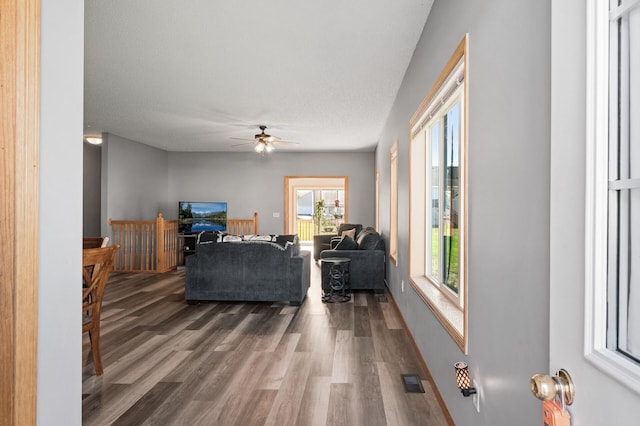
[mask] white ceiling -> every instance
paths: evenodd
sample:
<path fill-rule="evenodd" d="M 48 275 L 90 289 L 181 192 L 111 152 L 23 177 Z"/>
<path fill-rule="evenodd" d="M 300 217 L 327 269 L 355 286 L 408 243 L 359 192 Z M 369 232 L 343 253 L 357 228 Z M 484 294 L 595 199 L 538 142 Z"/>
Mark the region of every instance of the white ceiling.
<path fill-rule="evenodd" d="M 386 120 L 434 0 L 261 0 L 85 0 L 85 134 L 111 133 L 170 151 L 219 151 L 250 150 L 252 146 L 232 148 L 237 142 L 231 137 L 252 138 L 261 123 L 268 126 L 267 132 L 284 140 L 299 142 L 296 146 L 277 147 L 287 151 L 373 151 Z"/>

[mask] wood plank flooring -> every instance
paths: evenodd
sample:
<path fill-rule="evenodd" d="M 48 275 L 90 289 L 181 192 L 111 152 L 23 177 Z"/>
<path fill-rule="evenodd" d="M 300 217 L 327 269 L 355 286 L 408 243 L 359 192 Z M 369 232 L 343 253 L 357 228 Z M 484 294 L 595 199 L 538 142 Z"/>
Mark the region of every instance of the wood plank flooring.
<path fill-rule="evenodd" d="M 325 304 L 321 303 L 319 267 L 315 263 L 312 267 L 312 286 L 302 307 L 292 307 L 282 303 L 226 303 L 216 302 L 188 305 L 184 302 L 184 271 L 156 274 L 112 273 L 103 304 L 101 339 L 104 373 L 101 377 L 94 376 L 86 333 L 83 348 L 83 424 L 94 425 L 448 425 L 447 421 L 420 366 L 401 321 L 387 295 L 356 291 L 349 303 Z M 418 374 L 427 393 L 405 394 L 400 374 Z"/>

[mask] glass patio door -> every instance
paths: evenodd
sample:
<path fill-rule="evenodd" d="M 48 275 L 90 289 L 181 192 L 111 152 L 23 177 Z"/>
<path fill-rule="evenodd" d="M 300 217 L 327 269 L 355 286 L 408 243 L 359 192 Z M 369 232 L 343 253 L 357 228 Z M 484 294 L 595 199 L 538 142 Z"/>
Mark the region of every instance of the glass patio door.
<path fill-rule="evenodd" d="M 286 206 L 285 233 L 296 233 L 302 242 L 311 242 L 316 234 L 332 234 L 336 232 L 338 226 L 346 220 L 347 212 L 347 177 L 285 177 L 285 190 L 287 194 Z"/>

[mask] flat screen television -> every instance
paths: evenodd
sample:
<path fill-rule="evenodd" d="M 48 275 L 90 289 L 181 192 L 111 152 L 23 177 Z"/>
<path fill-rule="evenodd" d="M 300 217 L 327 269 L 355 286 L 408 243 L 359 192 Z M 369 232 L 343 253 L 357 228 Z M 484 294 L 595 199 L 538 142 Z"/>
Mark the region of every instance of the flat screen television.
<path fill-rule="evenodd" d="M 178 228 L 178 232 L 182 234 L 189 234 L 198 233 L 202 231 L 226 231 L 227 227 L 227 202 L 203 202 L 179 201 Z"/>

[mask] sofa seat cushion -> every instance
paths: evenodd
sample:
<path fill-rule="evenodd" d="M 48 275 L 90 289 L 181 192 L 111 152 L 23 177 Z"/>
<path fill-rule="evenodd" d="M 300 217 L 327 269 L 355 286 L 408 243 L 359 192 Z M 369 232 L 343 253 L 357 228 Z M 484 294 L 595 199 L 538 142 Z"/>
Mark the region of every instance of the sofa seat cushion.
<path fill-rule="evenodd" d="M 349 285 L 352 290 L 373 290 L 379 293 L 383 292 L 385 287 L 385 255 L 384 251 L 378 250 L 326 250 L 321 253 L 321 259 L 335 257 L 346 258 L 350 258 L 349 273 Z M 322 287 L 326 288 L 330 280 L 330 268 L 328 263 L 321 262 L 321 271 Z"/>

